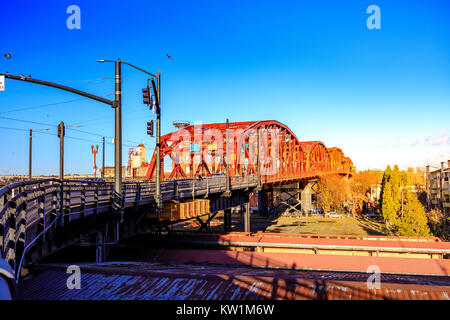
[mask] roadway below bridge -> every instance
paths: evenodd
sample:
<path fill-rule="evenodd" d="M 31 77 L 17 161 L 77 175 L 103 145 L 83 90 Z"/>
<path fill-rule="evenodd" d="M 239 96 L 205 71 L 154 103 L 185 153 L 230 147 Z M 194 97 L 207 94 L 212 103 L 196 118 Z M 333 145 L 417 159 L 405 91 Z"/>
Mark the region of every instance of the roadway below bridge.
<path fill-rule="evenodd" d="M 202 234 L 185 232 L 172 234 L 142 235 L 120 242 L 111 252 L 109 262 L 97 263 L 80 261 L 80 252 L 65 255 L 73 260 L 64 262 L 60 259 L 46 260 L 33 266 L 29 275 L 20 283 L 17 298 L 25 300 L 46 299 L 60 300 L 71 299 L 127 299 L 145 299 L 248 300 L 287 299 L 332 300 L 361 299 L 450 300 L 450 260 L 437 256 L 450 252 L 450 244 L 431 238 L 404 238 L 367 235 L 363 236 L 253 233 L 234 232 L 226 234 Z M 74 264 L 81 268 L 81 290 L 67 290 L 67 266 Z M 378 270 L 379 288 L 368 285 L 369 277 Z M 382 254 L 372 255 L 367 253 L 375 251 Z M 311 250 L 298 252 L 298 248 Z M 404 256 L 390 255 L 394 252 Z"/>

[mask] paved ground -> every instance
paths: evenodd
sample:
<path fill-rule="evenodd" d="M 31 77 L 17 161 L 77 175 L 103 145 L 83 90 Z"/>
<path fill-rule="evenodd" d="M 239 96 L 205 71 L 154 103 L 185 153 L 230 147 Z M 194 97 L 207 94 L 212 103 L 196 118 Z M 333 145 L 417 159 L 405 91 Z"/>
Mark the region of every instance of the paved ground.
<path fill-rule="evenodd" d="M 384 230 L 384 226 L 382 223 L 375 220 L 350 218 L 285 218 L 281 217 L 276 220 L 276 224 L 268 226 L 265 230 L 267 232 L 295 233 L 312 234 L 328 234 L 351 235 L 385 235 Z"/>
<path fill-rule="evenodd" d="M 387 235 L 383 222 L 378 220 L 370 219 L 342 218 L 306 217 L 293 218 L 281 217 L 267 217 L 251 216 L 251 232 L 263 231 L 265 232 L 288 233 L 315 234 L 328 234 L 351 235 Z M 244 231 L 244 227 L 243 218 L 235 215 L 232 219 L 232 231 L 237 232 Z M 220 217 L 213 221 L 216 222 L 210 227 L 214 231 L 223 231 L 223 221 Z M 188 223 L 193 231 L 197 228 L 197 223 L 192 221 Z M 181 224 L 178 229 L 182 230 Z"/>

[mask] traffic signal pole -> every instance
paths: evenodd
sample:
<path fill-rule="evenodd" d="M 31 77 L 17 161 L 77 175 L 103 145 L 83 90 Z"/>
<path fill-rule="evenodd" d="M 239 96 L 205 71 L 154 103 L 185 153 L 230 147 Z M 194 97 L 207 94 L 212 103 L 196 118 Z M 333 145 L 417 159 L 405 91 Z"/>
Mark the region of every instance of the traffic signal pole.
<path fill-rule="evenodd" d="M 115 169 L 114 190 L 115 196 L 120 197 L 122 196 L 122 139 L 121 102 L 121 62 L 119 58 L 115 63 L 115 98 L 114 102 L 115 114 L 115 137 L 114 141 L 115 153 Z"/>
<path fill-rule="evenodd" d="M 161 134 L 161 130 L 160 125 L 161 121 L 160 96 L 160 90 L 161 80 L 160 74 L 158 74 L 157 79 L 157 88 L 155 88 L 155 84 L 153 79 L 151 80 L 153 88 L 155 93 L 156 107 L 156 199 L 158 215 L 158 218 L 162 209 L 161 186 L 161 156 L 160 158 L 161 150 L 160 142 Z"/>
<path fill-rule="evenodd" d="M 33 178 L 32 177 L 32 129 L 30 129 L 29 144 L 29 179 Z"/>

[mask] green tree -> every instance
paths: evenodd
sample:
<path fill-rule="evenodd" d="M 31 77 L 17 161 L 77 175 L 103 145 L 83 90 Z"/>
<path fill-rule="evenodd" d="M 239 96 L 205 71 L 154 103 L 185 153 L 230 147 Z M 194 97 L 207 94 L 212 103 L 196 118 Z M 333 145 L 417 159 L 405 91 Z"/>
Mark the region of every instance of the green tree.
<path fill-rule="evenodd" d="M 393 199 L 392 192 L 392 188 L 391 184 L 389 180 L 387 180 L 382 190 L 383 190 L 383 195 L 381 207 L 381 211 L 384 218 L 390 226 L 395 226 L 397 221 L 397 213 Z"/>
<path fill-rule="evenodd" d="M 389 165 L 388 165 L 385 170 L 383 174 L 381 185 L 380 195 L 379 202 L 379 207 L 381 208 L 382 206 L 384 194 L 385 184 L 386 186 L 387 181 L 389 181 L 391 176 L 391 171 L 392 171 Z"/>
<path fill-rule="evenodd" d="M 406 193 L 406 199 L 403 214 L 399 219 L 397 226 L 397 232 L 402 236 L 421 236 L 423 237 L 430 236 L 430 230 L 428 226 L 428 220 L 425 214 L 424 208 L 417 198 L 413 192 L 410 191 Z"/>
<path fill-rule="evenodd" d="M 395 211 L 397 212 L 400 210 L 401 206 L 402 195 L 401 194 L 401 174 L 398 165 L 396 164 L 393 169 L 390 177 L 390 181 L 392 190 L 392 197 Z"/>

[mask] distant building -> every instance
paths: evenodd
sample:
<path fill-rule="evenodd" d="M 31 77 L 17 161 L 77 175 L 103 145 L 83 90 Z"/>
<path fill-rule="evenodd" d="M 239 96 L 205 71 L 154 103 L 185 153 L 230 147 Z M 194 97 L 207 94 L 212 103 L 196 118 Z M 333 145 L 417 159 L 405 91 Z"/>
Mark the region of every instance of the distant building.
<path fill-rule="evenodd" d="M 136 153 L 131 147 L 129 150 L 129 156 L 127 168 L 126 173 L 126 177 L 130 177 L 135 178 L 145 177 L 148 167 L 148 163 L 145 158 L 145 147 L 143 144 L 139 144 L 136 148 Z"/>
<path fill-rule="evenodd" d="M 115 167 L 113 166 L 106 166 L 104 169 L 104 178 L 113 178 L 115 174 Z M 126 171 L 126 167 L 124 166 L 122 166 L 122 176 L 125 176 Z"/>
<path fill-rule="evenodd" d="M 140 178 L 145 177 L 148 167 L 148 163 L 145 158 L 145 147 L 143 144 L 139 144 L 136 148 L 136 151 L 132 148 L 129 149 L 128 156 L 129 154 L 127 165 L 122 167 L 122 177 L 127 178 Z M 104 178 L 110 178 L 114 177 L 114 166 L 104 167 Z"/>
<path fill-rule="evenodd" d="M 426 167 L 426 179 L 427 201 L 428 207 L 429 209 L 433 208 L 440 209 L 444 214 L 448 215 L 450 212 L 450 160 L 446 163 L 441 161 L 441 167 L 437 168 L 429 166 Z"/>

